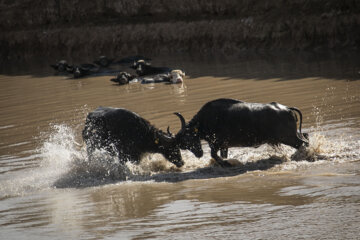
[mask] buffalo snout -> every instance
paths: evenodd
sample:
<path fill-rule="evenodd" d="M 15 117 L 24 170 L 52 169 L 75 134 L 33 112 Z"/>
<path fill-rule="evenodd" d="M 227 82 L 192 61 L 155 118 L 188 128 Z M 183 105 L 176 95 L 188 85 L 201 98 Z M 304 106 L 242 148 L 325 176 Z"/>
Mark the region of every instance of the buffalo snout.
<path fill-rule="evenodd" d="M 181 154 L 180 149 L 176 149 L 176 151 L 174 150 L 171 151 L 171 153 L 165 154 L 165 156 L 168 160 L 179 168 L 183 166 L 184 164 L 184 160 L 183 162 Z"/>
<path fill-rule="evenodd" d="M 202 149 L 198 149 L 196 150 L 192 150 L 193 154 L 198 158 L 201 158 L 203 155 L 203 150 Z"/>
<path fill-rule="evenodd" d="M 176 165 L 176 167 L 180 168 L 181 167 L 184 165 L 184 161 L 180 160 L 175 160 L 177 161 L 172 161 L 172 163 Z"/>

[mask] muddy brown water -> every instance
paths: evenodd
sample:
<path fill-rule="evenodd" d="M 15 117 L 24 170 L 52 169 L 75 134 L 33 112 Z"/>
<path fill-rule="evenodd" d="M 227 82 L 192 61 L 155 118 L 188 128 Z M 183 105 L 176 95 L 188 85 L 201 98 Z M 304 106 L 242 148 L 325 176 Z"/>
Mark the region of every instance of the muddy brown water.
<path fill-rule="evenodd" d="M 294 239 L 358 239 L 360 235 L 360 64 L 360 59 L 328 54 L 322 58 L 310 54 L 281 57 L 260 55 L 235 58 L 177 56 L 156 58 L 154 64 L 184 69 L 187 74 L 184 85 L 157 84 L 151 85 L 132 84 L 125 86 L 114 85 L 109 81 L 111 75 L 72 80 L 65 76 L 54 76 L 46 62 L 17 66 L 3 67 L 0 76 L 0 239 Z M 97 161 L 89 163 L 82 143 L 81 134 L 86 114 L 99 106 L 123 107 L 138 113 L 163 131 L 169 126 L 173 132 L 179 131 L 180 121 L 172 112 L 181 112 L 188 121 L 205 102 L 221 97 L 234 98 L 252 102 L 279 102 L 285 105 L 298 107 L 303 113 L 303 131 L 310 133 L 310 147 L 299 152 L 285 146 L 275 148 L 265 145 L 258 148 L 230 148 L 229 156 L 234 167 L 226 169 L 215 166 L 211 160 L 207 143 L 202 143 L 206 154 L 199 160 L 189 152 L 182 151 L 185 167 L 177 169 L 157 154 L 144 156 L 140 164 L 121 166 L 104 152 L 99 151 Z"/>

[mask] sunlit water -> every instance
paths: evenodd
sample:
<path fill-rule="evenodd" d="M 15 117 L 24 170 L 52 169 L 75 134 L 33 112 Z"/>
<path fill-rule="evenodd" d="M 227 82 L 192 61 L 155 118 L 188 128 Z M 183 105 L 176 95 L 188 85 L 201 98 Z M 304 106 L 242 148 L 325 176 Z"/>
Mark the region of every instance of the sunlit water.
<path fill-rule="evenodd" d="M 360 234 L 360 88 L 359 59 L 334 55 L 322 57 L 310 55 L 278 56 L 251 55 L 233 59 L 208 57 L 204 58 L 184 56 L 171 58 L 157 57 L 153 64 L 183 69 L 187 74 L 184 85 L 136 85 L 118 86 L 109 81 L 111 76 L 77 79 L 54 75 L 47 65 L 42 63 L 6 68 L 0 76 L 0 239 L 261 239 L 357 239 Z M 138 113 L 160 129 L 165 130 L 169 124 L 173 133 L 179 131 L 180 121 L 172 112 L 181 112 L 188 121 L 208 101 L 220 97 L 228 97 L 254 102 L 278 102 L 301 109 L 304 117 L 302 131 L 310 133 L 310 147 L 297 152 L 288 146 L 273 147 L 266 145 L 256 148 L 230 148 L 229 158 L 234 167 L 224 169 L 215 165 L 210 156 L 207 144 L 203 143 L 205 154 L 200 160 L 187 151 L 182 151 L 185 164 L 180 170 L 157 154 L 145 155 L 139 165 L 128 163 L 123 165 L 100 149 L 95 160 L 89 163 L 81 137 L 81 133 L 87 113 L 99 106 L 124 107 Z"/>

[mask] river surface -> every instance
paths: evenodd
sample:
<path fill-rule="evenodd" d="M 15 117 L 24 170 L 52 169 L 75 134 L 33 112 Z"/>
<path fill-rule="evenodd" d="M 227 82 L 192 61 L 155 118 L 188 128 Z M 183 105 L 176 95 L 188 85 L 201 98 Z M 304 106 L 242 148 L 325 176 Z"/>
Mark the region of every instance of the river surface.
<path fill-rule="evenodd" d="M 331 54 L 319 55 L 298 53 L 289 55 L 250 54 L 231 58 L 208 56 L 181 56 L 154 57 L 153 65 L 184 69 L 187 75 L 183 85 L 150 84 L 144 85 L 137 83 L 124 86 L 115 85 L 105 76 L 77 79 L 54 75 L 48 61 L 5 66 L 0 69 L 0 239 L 360 239 L 360 58 L 353 54 Z M 274 101 L 301 109 L 303 116 L 303 131 L 310 134 L 310 147 L 297 151 L 287 146 L 273 147 L 265 145 L 258 148 L 229 148 L 229 158 L 234 167 L 224 169 L 215 165 L 210 156 L 207 144 L 203 143 L 204 155 L 200 160 L 187 151 L 182 151 L 185 164 L 180 170 L 156 154 L 146 155 L 138 166 L 130 163 L 123 167 L 105 153 L 92 162 L 88 162 L 81 135 L 87 113 L 100 106 L 122 107 L 136 112 L 165 132 L 168 125 L 174 134 L 180 129 L 180 121 L 172 112 L 181 112 L 188 121 L 207 101 L 222 97 L 234 98 L 246 101 L 266 103 Z"/>

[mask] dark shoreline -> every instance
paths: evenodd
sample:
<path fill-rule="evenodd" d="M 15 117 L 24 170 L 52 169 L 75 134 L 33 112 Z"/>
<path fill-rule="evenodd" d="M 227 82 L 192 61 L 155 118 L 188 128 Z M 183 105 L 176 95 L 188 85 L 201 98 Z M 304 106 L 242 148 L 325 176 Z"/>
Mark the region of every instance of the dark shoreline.
<path fill-rule="evenodd" d="M 208 1 L 194 0 L 180 1 L 182 0 L 164 1 L 95 0 L 90 2 L 83 0 L 77 0 L 69 2 L 58 0 L 33 1 L 27 0 L 4 1 L 0 2 L 3 13 L 0 17 L 0 63 L 9 61 L 13 62 L 40 57 L 52 59 L 87 59 L 98 55 L 119 56 L 138 54 L 155 55 L 174 53 L 216 54 L 237 55 L 247 51 L 296 51 L 324 52 L 329 51 L 360 51 L 360 2 L 355 0 L 340 1 L 336 0 L 300 0 L 291 2 L 280 0 L 253 1 L 247 0 Z"/>

